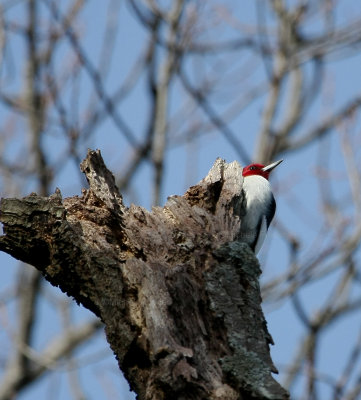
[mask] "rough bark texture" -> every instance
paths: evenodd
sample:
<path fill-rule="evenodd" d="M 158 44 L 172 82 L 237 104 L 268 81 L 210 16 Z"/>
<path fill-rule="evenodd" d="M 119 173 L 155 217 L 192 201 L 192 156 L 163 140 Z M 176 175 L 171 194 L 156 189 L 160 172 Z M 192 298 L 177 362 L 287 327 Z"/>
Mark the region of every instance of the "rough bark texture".
<path fill-rule="evenodd" d="M 258 279 L 261 271 L 257 259 L 247 245 L 234 240 L 240 227 L 243 198 L 241 168 L 237 162 L 227 164 L 218 158 L 207 177 L 187 191 L 184 196 L 171 196 L 163 208 L 157 207 L 150 212 L 139 206 L 125 207 L 111 174 L 104 164 L 99 151 L 90 151 L 81 166 L 91 187 L 81 195 L 62 200 L 60 191 L 49 197 L 40 197 L 34 194 L 22 199 L 1 199 L 1 220 L 4 226 L 4 235 L 0 239 L 0 249 L 38 268 L 48 280 L 98 315 L 104 322 L 108 341 L 116 356 L 120 366 L 139 399 L 287 399 L 289 394 L 273 379 L 271 373 L 276 371 L 269 354 L 269 344 L 272 343 L 261 308 L 261 299 Z"/>

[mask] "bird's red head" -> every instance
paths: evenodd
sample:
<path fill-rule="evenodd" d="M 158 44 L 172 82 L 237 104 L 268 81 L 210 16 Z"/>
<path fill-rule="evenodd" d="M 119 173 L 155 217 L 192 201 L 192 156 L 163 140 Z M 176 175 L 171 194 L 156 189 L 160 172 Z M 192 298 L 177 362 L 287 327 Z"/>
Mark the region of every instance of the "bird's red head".
<path fill-rule="evenodd" d="M 280 160 L 278 161 L 273 163 L 268 165 L 269 166 L 263 166 L 265 165 L 254 163 L 256 164 L 251 164 L 243 168 L 242 175 L 244 177 L 250 176 L 253 175 L 258 175 L 263 177 L 268 180 L 270 172 L 278 165 L 284 160 Z"/>

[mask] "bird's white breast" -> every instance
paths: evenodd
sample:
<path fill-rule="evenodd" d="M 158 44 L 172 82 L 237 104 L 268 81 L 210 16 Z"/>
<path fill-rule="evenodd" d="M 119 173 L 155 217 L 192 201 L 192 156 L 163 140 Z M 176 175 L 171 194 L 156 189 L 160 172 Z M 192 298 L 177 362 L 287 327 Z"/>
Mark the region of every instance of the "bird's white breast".
<path fill-rule="evenodd" d="M 243 188 L 246 198 L 246 215 L 242 218 L 241 229 L 241 239 L 251 245 L 254 244 L 255 239 L 258 238 L 254 248 L 255 254 L 257 254 L 263 243 L 267 233 L 267 225 L 266 214 L 268 211 L 268 205 L 273 197 L 268 180 L 260 176 L 255 175 L 253 176 L 244 177 Z"/>
<path fill-rule="evenodd" d="M 260 176 L 256 175 L 252 175 L 244 178 L 243 187 L 246 197 L 246 216 L 248 228 L 252 229 L 256 227 L 259 221 L 260 215 L 264 215 L 266 212 L 267 205 L 271 198 L 272 194 L 270 185 L 268 180 Z"/>

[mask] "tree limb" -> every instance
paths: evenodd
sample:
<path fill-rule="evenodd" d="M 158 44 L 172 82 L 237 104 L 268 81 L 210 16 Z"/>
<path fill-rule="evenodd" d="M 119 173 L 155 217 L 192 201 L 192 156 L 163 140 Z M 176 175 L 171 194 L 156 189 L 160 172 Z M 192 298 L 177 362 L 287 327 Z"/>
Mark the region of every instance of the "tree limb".
<path fill-rule="evenodd" d="M 4 235 L 0 239 L 0 249 L 36 267 L 48 280 L 98 315 L 105 324 L 107 339 L 117 358 L 119 365 L 139 399 L 288 399 L 288 394 L 270 375 L 276 371 L 269 354 L 269 345 L 272 341 L 261 308 L 261 299 L 258 279 L 261 272 L 257 259 L 248 246 L 235 240 L 240 228 L 243 206 L 241 168 L 237 162 L 228 164 L 218 158 L 206 178 L 188 190 L 184 196 L 171 196 L 163 208 L 156 207 L 150 212 L 139 206 L 125 207 L 115 184 L 113 175 L 106 168 L 99 152 L 90 151 L 81 166 L 91 187 L 80 196 L 62 200 L 59 189 L 51 197 L 41 197 L 33 194 L 22 199 L 2 199 L 0 218 L 4 225 Z"/>

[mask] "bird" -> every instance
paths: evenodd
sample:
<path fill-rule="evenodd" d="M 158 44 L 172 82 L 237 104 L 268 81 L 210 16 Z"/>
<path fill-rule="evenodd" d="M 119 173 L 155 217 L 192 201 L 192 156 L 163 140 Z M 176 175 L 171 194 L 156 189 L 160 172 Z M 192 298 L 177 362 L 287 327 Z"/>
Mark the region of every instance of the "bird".
<path fill-rule="evenodd" d="M 245 214 L 241 221 L 240 236 L 239 234 L 240 241 L 246 242 L 257 255 L 265 239 L 267 232 L 276 210 L 276 203 L 268 180 L 271 171 L 283 161 L 282 159 L 265 166 L 257 163 L 249 165 L 243 168 L 242 175 L 244 179 L 243 184 L 243 189 L 245 204 Z"/>

